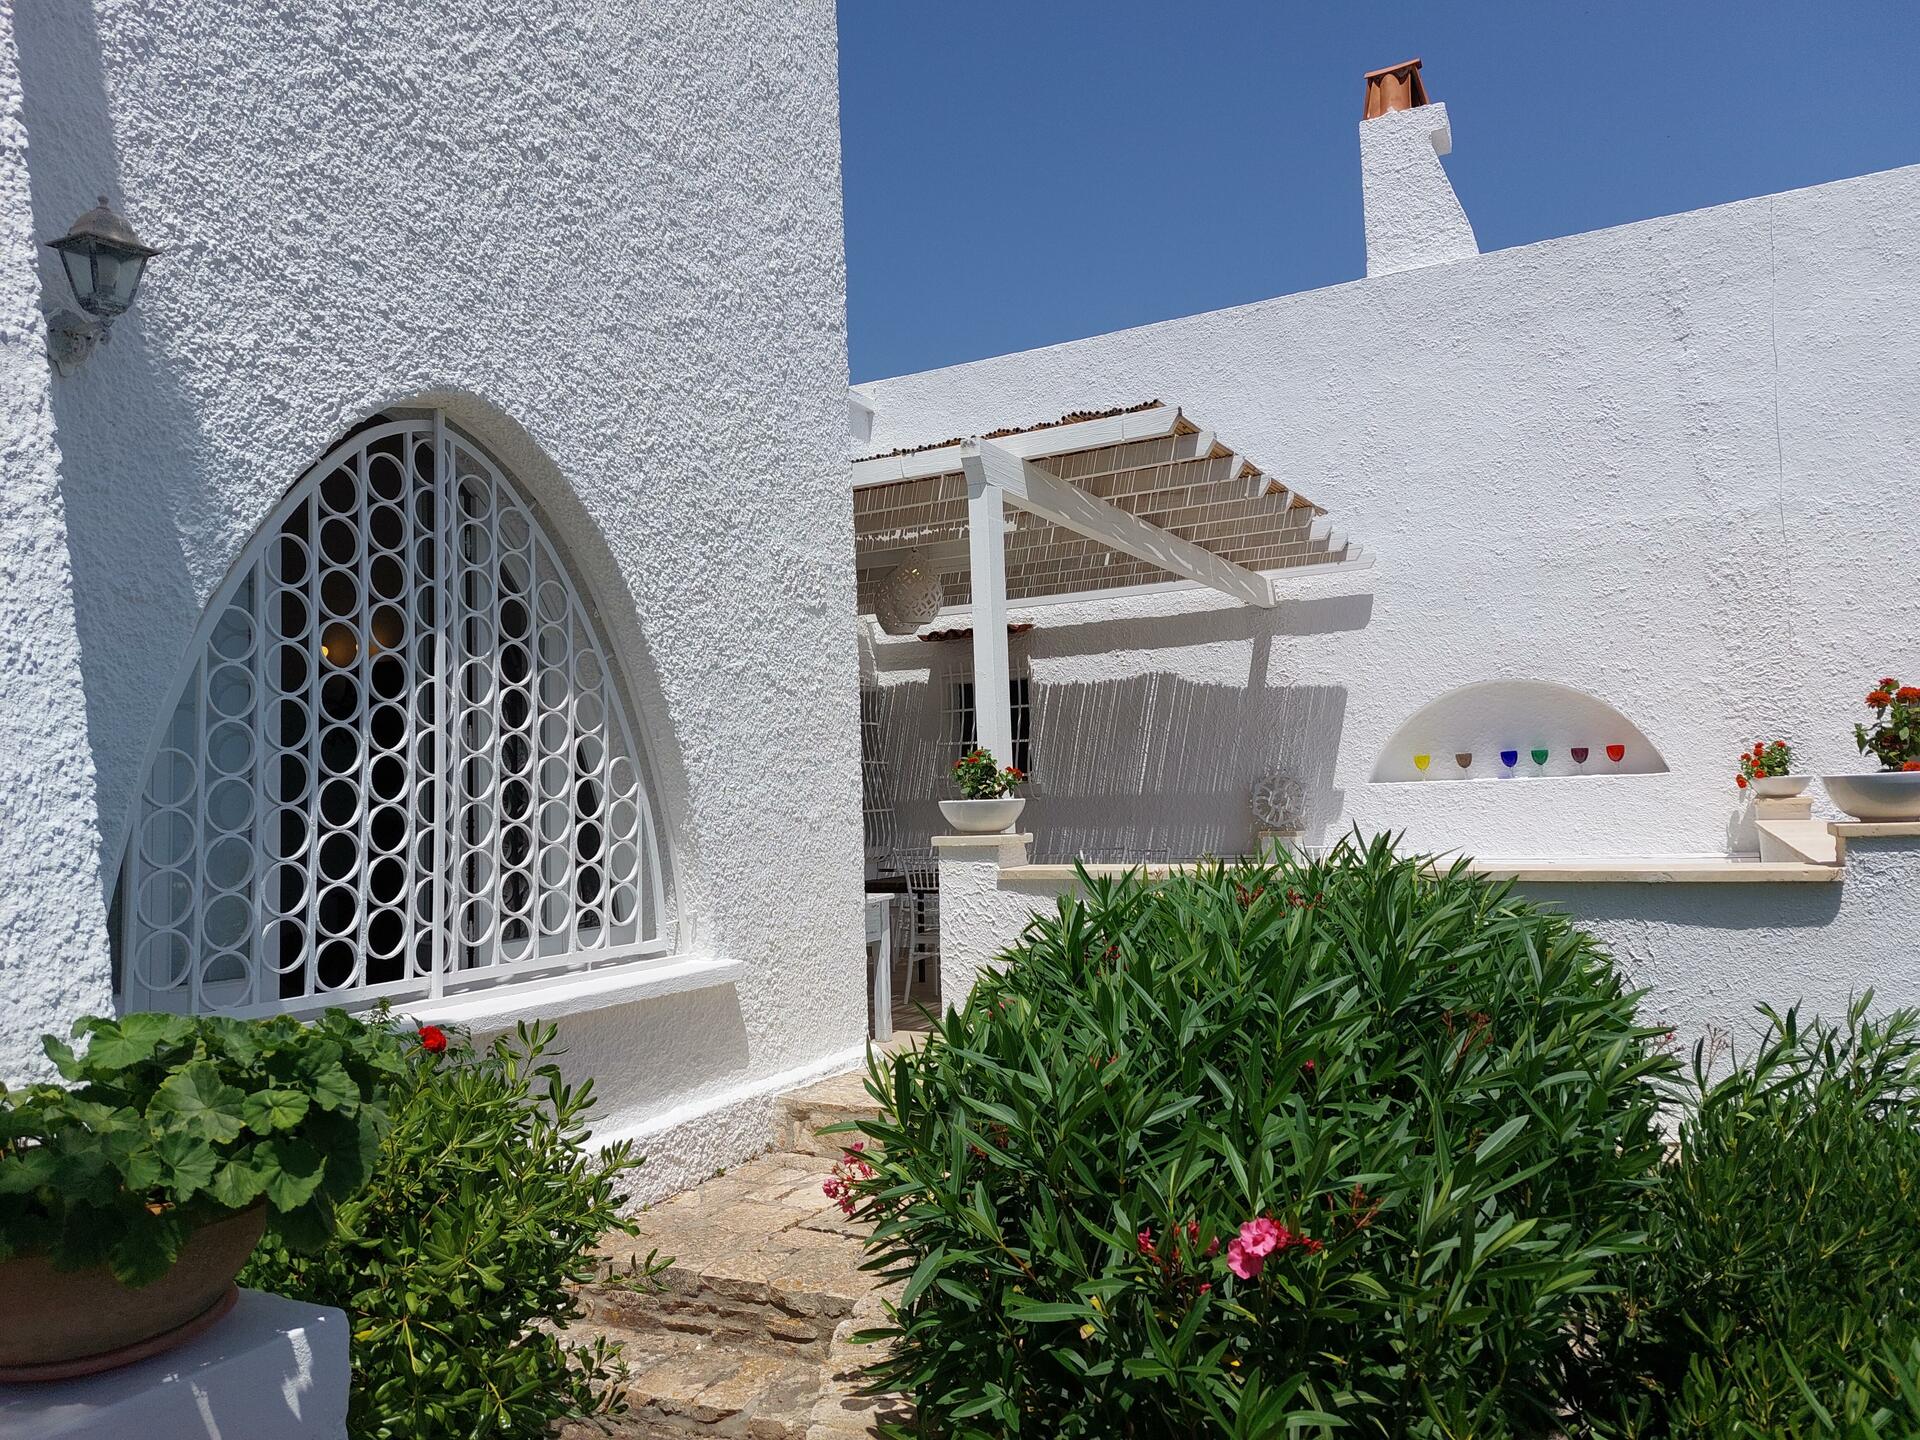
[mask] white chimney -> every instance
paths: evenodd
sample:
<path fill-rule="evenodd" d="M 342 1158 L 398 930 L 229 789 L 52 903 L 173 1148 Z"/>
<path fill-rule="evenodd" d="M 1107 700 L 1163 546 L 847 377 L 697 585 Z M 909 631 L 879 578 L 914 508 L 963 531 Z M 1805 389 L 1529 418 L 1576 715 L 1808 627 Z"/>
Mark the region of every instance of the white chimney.
<path fill-rule="evenodd" d="M 1421 60 L 1416 59 L 1367 74 L 1365 113 L 1360 128 L 1367 272 L 1370 277 L 1451 261 L 1480 253 L 1473 231 L 1439 160 L 1451 150 L 1451 135 L 1445 106 L 1429 102 L 1420 73 Z"/>

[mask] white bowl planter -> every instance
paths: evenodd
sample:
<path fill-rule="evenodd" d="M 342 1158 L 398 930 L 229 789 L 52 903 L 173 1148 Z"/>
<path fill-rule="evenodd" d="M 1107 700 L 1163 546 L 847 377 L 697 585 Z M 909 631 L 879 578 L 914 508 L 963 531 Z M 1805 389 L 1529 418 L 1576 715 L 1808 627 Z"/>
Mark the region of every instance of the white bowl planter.
<path fill-rule="evenodd" d="M 1785 775 L 1779 776 L 1755 777 L 1750 783 L 1751 793 L 1760 798 L 1786 798 L 1799 795 L 1809 787 L 1812 777 Z"/>
<path fill-rule="evenodd" d="M 1828 795 L 1838 807 L 1857 820 L 1873 822 L 1920 821 L 1920 772 L 1885 772 L 1876 774 L 1830 775 L 1821 777 Z"/>
<path fill-rule="evenodd" d="M 966 834 L 993 834 L 1010 830 L 1022 812 L 1026 801 L 1024 797 L 1013 796 L 990 799 L 943 800 L 938 803 L 943 816 L 954 831 Z"/>

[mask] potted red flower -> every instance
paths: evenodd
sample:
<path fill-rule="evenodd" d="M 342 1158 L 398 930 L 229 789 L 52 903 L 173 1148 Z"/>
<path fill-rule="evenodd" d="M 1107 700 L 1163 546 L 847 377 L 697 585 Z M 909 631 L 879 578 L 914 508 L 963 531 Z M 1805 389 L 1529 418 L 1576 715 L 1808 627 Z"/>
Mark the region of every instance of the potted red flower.
<path fill-rule="evenodd" d="M 1899 822 L 1920 820 L 1920 686 L 1902 685 L 1895 677 L 1884 676 L 1864 698 L 1874 716 L 1872 724 L 1855 724 L 1855 739 L 1860 752 L 1877 760 L 1882 770 L 1877 774 L 1822 777 L 1829 795 L 1844 812 L 1862 821 Z"/>
<path fill-rule="evenodd" d="M 1762 798 L 1785 798 L 1800 794 L 1810 783 L 1810 777 L 1790 775 L 1791 749 L 1785 742 L 1777 740 L 1770 742 L 1756 742 L 1739 756 L 1739 770 L 1735 783 L 1742 790 Z"/>
<path fill-rule="evenodd" d="M 948 824 L 960 833 L 991 834 L 1009 830 L 1018 819 L 1026 802 L 1012 793 L 1028 777 L 1016 766 L 999 767 L 989 751 L 975 748 L 952 765 L 952 776 L 963 798 L 939 801 L 942 813 Z"/>

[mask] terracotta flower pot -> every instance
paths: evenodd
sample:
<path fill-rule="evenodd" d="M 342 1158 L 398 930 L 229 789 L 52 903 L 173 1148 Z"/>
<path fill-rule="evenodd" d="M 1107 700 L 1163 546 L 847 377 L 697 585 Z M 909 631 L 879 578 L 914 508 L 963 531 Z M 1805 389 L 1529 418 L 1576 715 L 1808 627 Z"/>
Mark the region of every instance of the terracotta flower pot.
<path fill-rule="evenodd" d="M 121 1284 L 104 1266 L 80 1271 L 57 1271 L 45 1256 L 26 1256 L 0 1262 L 0 1382 L 60 1379 L 95 1373 L 149 1357 L 190 1339 L 230 1309 L 237 1293 L 233 1281 L 263 1235 L 268 1212 L 262 1204 L 207 1224 L 189 1238 L 172 1268 L 153 1284 L 136 1289 Z"/>

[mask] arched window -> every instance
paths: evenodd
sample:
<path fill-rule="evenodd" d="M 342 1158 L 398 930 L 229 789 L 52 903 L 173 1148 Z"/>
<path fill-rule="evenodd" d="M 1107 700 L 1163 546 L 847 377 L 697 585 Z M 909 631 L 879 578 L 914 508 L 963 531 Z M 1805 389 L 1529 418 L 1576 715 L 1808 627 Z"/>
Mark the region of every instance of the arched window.
<path fill-rule="evenodd" d="M 581 592 L 534 511 L 487 454 L 435 415 L 370 423 L 302 478 L 255 538 L 209 606 L 142 785 L 118 883 L 116 962 L 129 1007 L 198 1012 L 296 1010 L 381 996 L 421 997 L 528 971 L 567 968 L 671 950 L 674 937 L 649 786 L 617 674 Z"/>

